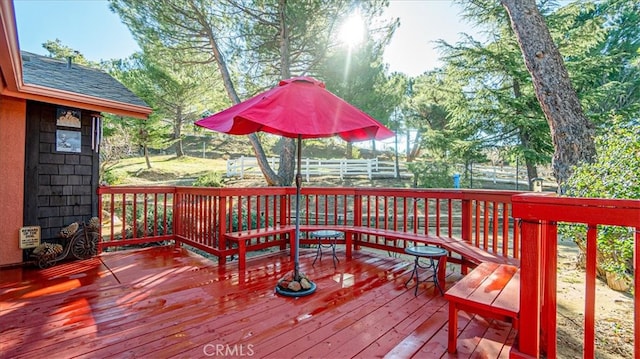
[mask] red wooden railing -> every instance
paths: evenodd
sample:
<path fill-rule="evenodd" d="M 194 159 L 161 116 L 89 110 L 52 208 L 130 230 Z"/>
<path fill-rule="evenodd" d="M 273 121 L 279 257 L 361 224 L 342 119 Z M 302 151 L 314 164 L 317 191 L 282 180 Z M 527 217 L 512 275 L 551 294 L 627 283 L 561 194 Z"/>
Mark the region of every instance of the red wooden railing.
<path fill-rule="evenodd" d="M 102 238 L 99 247 L 100 251 L 108 247 L 142 244 L 174 239 L 172 225 L 174 197 L 175 189 L 171 187 L 98 187 L 98 211 L 102 226 Z"/>
<path fill-rule="evenodd" d="M 539 357 L 543 351 L 550 358 L 556 354 L 556 284 L 557 222 L 583 223 L 589 226 L 584 349 L 585 357 L 593 357 L 595 343 L 594 334 L 595 242 L 598 224 L 634 227 L 636 253 L 639 245 L 640 201 L 561 198 L 510 191 L 357 188 L 325 188 L 303 187 L 300 212 L 302 224 L 321 225 L 364 225 L 407 232 L 459 238 L 487 251 L 521 260 L 521 304 L 519 342 L 512 356 Z M 218 257 L 219 263 L 224 264 L 227 257 L 238 252 L 224 240 L 224 234 L 233 231 L 293 223 L 295 187 L 233 188 L 169 187 L 100 187 L 98 191 L 103 235 L 99 248 L 171 240 L 190 245 Z M 399 253 L 411 243 L 372 236 L 363 236 L 355 241 L 357 245 Z M 275 236 L 252 240 L 247 250 L 257 250 L 270 247 L 284 248 L 286 241 Z M 635 332 L 635 352 L 638 357 L 640 317 L 638 302 L 634 301 L 636 313 Z M 640 262 L 635 256 L 635 289 L 640 285 L 637 273 Z M 301 243 L 312 243 L 303 237 Z"/>
<path fill-rule="evenodd" d="M 542 349 L 550 359 L 556 357 L 556 330 L 557 224 L 561 222 L 583 224 L 588 226 L 587 237 L 584 339 L 583 358 L 595 358 L 595 307 L 597 238 L 598 226 L 603 225 L 629 227 L 634 233 L 634 294 L 640 286 L 639 270 L 640 266 L 640 217 L 640 200 L 613 200 L 557 197 L 550 194 L 521 194 L 513 197 L 513 216 L 521 220 L 522 226 L 520 316 L 519 344 L 517 350 L 512 350 L 512 357 L 539 357 Z M 634 325 L 634 357 L 640 357 L 640 305 L 634 297 L 635 320 Z"/>
<path fill-rule="evenodd" d="M 295 189 L 289 187 L 233 188 L 173 187 L 99 187 L 100 210 L 103 227 L 103 241 L 100 247 L 119 246 L 172 239 L 195 247 L 218 257 L 221 263 L 237 251 L 225 242 L 224 233 L 293 223 Z M 513 225 L 511 214 L 511 196 L 520 192 L 506 191 L 346 188 L 304 187 L 302 191 L 300 214 L 302 224 L 319 225 L 356 225 L 429 235 L 461 238 L 476 246 L 499 255 L 518 258 L 520 245 L 518 227 Z M 373 236 L 358 237 L 358 245 L 401 253 L 410 243 Z M 248 250 L 256 250 L 285 244 L 279 237 L 257 238 L 248 243 Z M 300 242 L 307 245 L 311 240 L 303 237 Z"/>

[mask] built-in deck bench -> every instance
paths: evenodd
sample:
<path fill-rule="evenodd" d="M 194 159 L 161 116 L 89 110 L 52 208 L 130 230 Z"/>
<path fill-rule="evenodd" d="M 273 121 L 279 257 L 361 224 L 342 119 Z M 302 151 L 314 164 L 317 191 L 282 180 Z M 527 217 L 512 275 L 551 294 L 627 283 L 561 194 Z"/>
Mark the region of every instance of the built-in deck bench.
<path fill-rule="evenodd" d="M 310 225 L 304 224 L 300 226 L 300 232 L 310 232 L 320 230 L 334 230 L 344 232 L 345 236 L 344 240 L 347 258 L 351 258 L 351 252 L 354 245 L 360 245 L 371 246 L 371 243 L 359 241 L 356 235 L 363 235 L 383 237 L 389 240 L 401 240 L 428 245 L 434 245 L 445 249 L 451 253 L 457 254 L 460 258 L 449 256 L 448 261 L 461 264 L 462 267 L 473 266 L 486 262 L 509 264 L 519 266 L 519 260 L 498 255 L 479 248 L 461 239 L 442 236 L 434 236 L 418 233 L 397 231 L 388 229 L 374 228 L 363 226 L 339 225 L 326 224 L 318 225 Z M 237 244 L 238 250 L 239 269 L 246 269 L 246 253 L 249 248 L 248 243 L 251 239 L 278 235 L 282 235 L 286 238 L 259 244 L 252 244 L 249 249 L 257 250 L 269 247 L 279 246 L 283 249 L 288 240 L 290 248 L 294 248 L 295 225 L 284 225 L 229 233 L 225 234 L 226 239 Z M 438 278 L 443 284 L 445 274 L 443 266 Z"/>
<path fill-rule="evenodd" d="M 457 335 L 458 309 L 488 317 L 513 323 L 514 328 L 518 329 L 520 282 L 520 269 L 514 265 L 485 262 L 478 266 L 453 285 L 445 294 L 445 298 L 449 301 L 449 310 L 448 349 L 449 353 L 455 353 L 457 349 Z"/>
<path fill-rule="evenodd" d="M 269 237 L 279 235 L 283 236 L 279 240 L 256 244 L 251 246 L 251 250 L 257 250 L 275 246 L 280 246 L 281 250 L 286 247 L 286 243 L 288 240 L 291 248 L 295 246 L 294 242 L 295 226 L 284 225 L 286 226 L 279 226 L 262 228 L 235 232 L 226 233 L 225 236 L 226 240 L 236 243 L 238 248 L 238 269 L 243 270 L 246 268 L 246 262 L 247 242 L 255 238 Z"/>

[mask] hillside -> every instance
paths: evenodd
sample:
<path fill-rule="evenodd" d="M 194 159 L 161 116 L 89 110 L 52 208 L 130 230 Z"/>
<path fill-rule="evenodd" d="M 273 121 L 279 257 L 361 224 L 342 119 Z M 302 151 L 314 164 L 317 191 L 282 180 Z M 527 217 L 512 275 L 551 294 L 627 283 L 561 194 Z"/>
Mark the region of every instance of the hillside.
<path fill-rule="evenodd" d="M 206 159 L 194 157 L 175 158 L 175 156 L 159 155 L 151 157 L 152 168 L 147 170 L 144 157 L 128 158 L 111 167 L 111 171 L 120 179 L 119 185 L 177 185 L 190 186 L 199 177 L 211 172 L 220 172 L 223 176 L 226 172 L 226 159 Z M 413 182 L 410 178 L 397 179 L 391 178 L 374 179 L 370 180 L 366 178 L 346 178 L 342 180 L 338 177 L 321 176 L 323 177 L 311 177 L 310 182 L 304 182 L 304 186 L 311 186 L 380 187 L 411 187 Z M 264 178 L 256 177 L 242 179 L 224 177 L 225 186 L 234 187 L 243 187 L 266 186 Z"/>

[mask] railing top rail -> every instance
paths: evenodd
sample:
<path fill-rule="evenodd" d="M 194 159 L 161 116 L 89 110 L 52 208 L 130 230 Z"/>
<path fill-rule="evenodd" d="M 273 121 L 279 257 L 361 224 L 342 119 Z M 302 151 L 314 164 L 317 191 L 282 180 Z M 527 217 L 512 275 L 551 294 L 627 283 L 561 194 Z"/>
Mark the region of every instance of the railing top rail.
<path fill-rule="evenodd" d="M 191 187 L 181 186 L 176 188 L 176 192 L 189 194 L 204 195 L 233 196 L 245 196 L 249 195 L 254 196 L 268 196 L 287 195 L 295 193 L 295 188 L 291 187 L 226 187 L 222 188 L 206 187 Z"/>
<path fill-rule="evenodd" d="M 97 189 L 97 194 L 112 194 L 147 193 L 174 193 L 176 188 L 177 187 L 171 186 L 99 186 Z"/>
<path fill-rule="evenodd" d="M 510 203 L 512 196 L 522 194 L 522 191 L 505 191 L 470 189 L 441 189 L 407 188 L 358 187 L 324 187 L 302 186 L 301 190 L 302 194 L 309 195 L 315 194 L 324 195 L 358 195 L 365 196 L 370 195 L 427 198 L 455 199 L 462 200 L 466 199 L 471 200 L 498 201 Z M 242 195 L 295 195 L 295 187 L 232 187 L 216 188 L 212 187 L 168 186 L 99 186 L 97 194 L 122 193 L 181 193 L 203 195 L 235 196 Z"/>
<path fill-rule="evenodd" d="M 513 215 L 517 218 L 550 221 L 621 226 L 640 227 L 640 200 L 562 197 L 549 193 L 528 193 L 514 196 L 512 200 L 514 205 Z"/>

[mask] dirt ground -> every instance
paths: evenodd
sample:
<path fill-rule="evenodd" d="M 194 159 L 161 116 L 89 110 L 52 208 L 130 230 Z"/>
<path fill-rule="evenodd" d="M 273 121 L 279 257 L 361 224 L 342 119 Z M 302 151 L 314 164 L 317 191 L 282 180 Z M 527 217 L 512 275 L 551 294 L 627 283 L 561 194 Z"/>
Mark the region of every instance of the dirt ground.
<path fill-rule="evenodd" d="M 576 260 L 579 250 L 573 242 L 568 240 L 558 240 L 558 275 L 557 300 L 558 314 L 557 318 L 558 334 L 558 358 L 582 358 L 582 353 L 584 314 L 585 272 L 577 267 Z M 611 289 L 602 280 L 597 280 L 596 291 L 596 358 L 633 358 L 633 322 L 634 318 L 633 303 L 633 298 L 630 294 L 615 291 Z"/>

